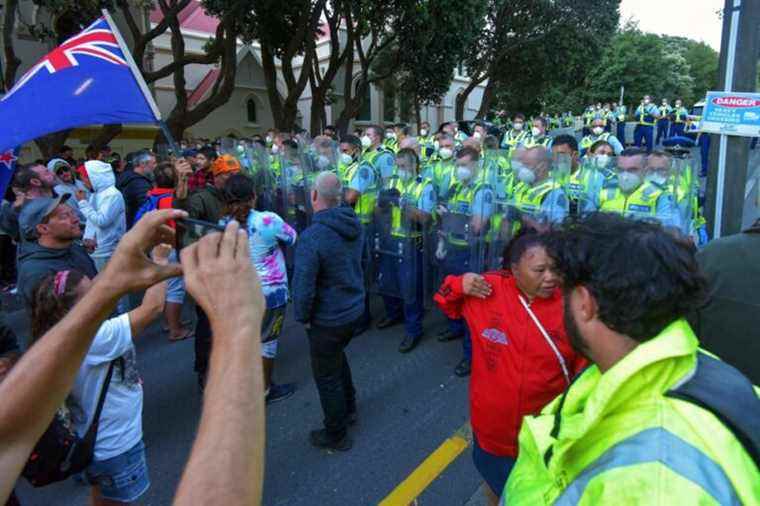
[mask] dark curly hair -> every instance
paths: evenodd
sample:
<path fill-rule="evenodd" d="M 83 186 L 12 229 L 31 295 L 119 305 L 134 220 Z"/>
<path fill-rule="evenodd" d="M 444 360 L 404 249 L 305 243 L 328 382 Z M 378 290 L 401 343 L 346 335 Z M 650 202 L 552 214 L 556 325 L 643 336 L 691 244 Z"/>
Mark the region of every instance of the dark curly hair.
<path fill-rule="evenodd" d="M 535 246 L 546 246 L 546 236 L 541 234 L 534 228 L 526 226 L 522 226 L 512 239 L 507 244 L 502 253 L 502 267 L 506 270 L 511 270 L 511 266 L 519 262 L 527 250 Z"/>
<path fill-rule="evenodd" d="M 241 224 L 245 224 L 251 211 L 254 207 L 252 201 L 256 198 L 255 185 L 251 178 L 243 174 L 237 174 L 232 176 L 226 181 L 223 193 L 224 205 L 223 215 L 232 217 Z"/>
<path fill-rule="evenodd" d="M 58 294 L 55 289 L 55 280 L 57 273 L 52 273 L 43 278 L 34 290 L 30 316 L 31 322 L 31 339 L 33 343 L 66 316 L 69 310 L 75 305 L 77 298 L 76 288 L 85 276 L 82 272 L 71 270 L 66 277 L 62 293 Z"/>
<path fill-rule="evenodd" d="M 702 305 L 706 295 L 706 281 L 700 271 L 694 255 L 694 248 L 684 240 L 673 235 L 654 222 L 630 220 L 616 214 L 593 213 L 585 217 L 569 220 L 559 229 L 549 233 L 548 249 L 563 280 L 565 292 L 577 286 L 586 286 L 597 302 L 599 319 L 609 328 L 641 343 L 658 335 L 666 326 Z"/>

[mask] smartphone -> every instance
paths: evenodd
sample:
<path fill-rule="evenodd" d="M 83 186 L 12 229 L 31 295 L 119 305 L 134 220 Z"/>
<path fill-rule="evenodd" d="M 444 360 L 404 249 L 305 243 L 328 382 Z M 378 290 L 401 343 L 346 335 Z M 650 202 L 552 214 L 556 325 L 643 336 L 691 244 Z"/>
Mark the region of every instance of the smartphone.
<path fill-rule="evenodd" d="M 211 222 L 189 218 L 181 218 L 176 221 L 184 226 L 187 230 L 192 232 L 194 235 L 199 236 L 218 231 L 223 232 L 226 227 Z"/>

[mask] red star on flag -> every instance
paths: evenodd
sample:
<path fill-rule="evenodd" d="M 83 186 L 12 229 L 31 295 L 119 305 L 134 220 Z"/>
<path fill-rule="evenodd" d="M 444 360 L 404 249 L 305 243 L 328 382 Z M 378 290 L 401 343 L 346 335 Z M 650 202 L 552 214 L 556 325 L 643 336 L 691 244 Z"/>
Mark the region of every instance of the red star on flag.
<path fill-rule="evenodd" d="M 18 158 L 14 155 L 14 151 L 12 149 L 0 154 L 0 164 L 4 164 L 9 171 Z"/>

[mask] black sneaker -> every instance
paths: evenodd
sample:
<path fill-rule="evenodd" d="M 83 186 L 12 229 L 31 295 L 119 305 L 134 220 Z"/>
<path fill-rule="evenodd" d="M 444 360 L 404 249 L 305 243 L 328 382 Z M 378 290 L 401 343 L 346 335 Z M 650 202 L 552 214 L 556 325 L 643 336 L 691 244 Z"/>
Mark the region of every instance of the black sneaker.
<path fill-rule="evenodd" d="M 347 434 L 340 438 L 336 438 L 328 433 L 325 429 L 321 429 L 317 430 L 310 431 L 310 442 L 314 447 L 336 451 L 341 451 L 341 452 L 350 450 L 352 446 L 352 442 Z"/>
<path fill-rule="evenodd" d="M 456 376 L 461 377 L 465 377 L 470 375 L 471 371 L 471 360 L 463 358 L 460 362 L 456 367 L 454 372 Z"/>
<path fill-rule="evenodd" d="M 286 399 L 292 396 L 296 389 L 294 384 L 276 384 L 272 383 L 268 392 L 265 398 L 266 404 L 270 404 L 278 402 Z"/>
<path fill-rule="evenodd" d="M 455 340 L 463 338 L 465 334 L 459 333 L 455 333 L 448 329 L 438 334 L 437 339 L 440 342 L 446 342 Z"/>
<path fill-rule="evenodd" d="M 399 324 L 404 321 L 401 319 L 392 319 L 387 317 L 383 317 L 376 325 L 376 329 L 380 330 L 394 326 Z"/>
<path fill-rule="evenodd" d="M 402 341 L 399 346 L 398 351 L 402 353 L 407 353 L 413 350 L 419 343 L 421 339 L 421 336 L 413 337 L 406 335 Z"/>

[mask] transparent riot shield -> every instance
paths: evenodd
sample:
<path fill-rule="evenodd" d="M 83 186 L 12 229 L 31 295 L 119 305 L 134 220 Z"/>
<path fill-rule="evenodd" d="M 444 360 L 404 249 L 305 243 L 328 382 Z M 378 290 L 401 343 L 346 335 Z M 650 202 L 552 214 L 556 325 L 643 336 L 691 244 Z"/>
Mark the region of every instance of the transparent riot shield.
<path fill-rule="evenodd" d="M 558 164 L 552 163 L 551 159 L 546 159 L 528 152 L 524 152 L 525 156 L 513 158 L 513 167 L 515 171 L 516 182 L 512 204 L 512 209 L 517 215 L 515 222 L 519 221 L 523 226 L 529 226 L 538 230 L 546 230 L 552 226 L 560 223 L 570 214 L 570 201 L 567 194 L 566 188 L 569 177 L 567 164 L 563 162 Z"/>
<path fill-rule="evenodd" d="M 247 157 L 251 162 L 251 166 L 250 175 L 253 179 L 256 190 L 257 198 L 257 209 L 261 211 L 277 211 L 276 199 L 277 191 L 277 181 L 271 166 L 271 158 L 268 150 L 260 144 L 256 143 L 252 143 L 246 150 Z"/>
<path fill-rule="evenodd" d="M 598 210 L 600 193 L 604 188 L 613 183 L 613 174 L 610 169 L 610 164 L 614 164 L 614 157 L 608 157 L 600 158 L 593 156 L 584 157 L 569 177 L 565 187 L 570 205 L 570 215 L 575 216 L 582 216 Z"/>
<path fill-rule="evenodd" d="M 370 290 L 388 299 L 395 299 L 406 304 L 416 304 L 423 308 L 432 298 L 432 293 L 435 288 L 430 284 L 429 271 L 430 248 L 429 243 L 430 235 L 429 231 L 432 221 L 432 209 L 424 202 L 433 198 L 424 194 L 432 191 L 432 186 L 429 182 L 412 179 L 405 180 L 397 175 L 388 180 L 378 194 L 372 224 L 368 229 L 371 234 L 370 246 L 373 269 Z M 386 305 L 395 303 L 386 299 Z"/>
<path fill-rule="evenodd" d="M 671 159 L 670 176 L 671 183 L 669 188 L 672 193 L 680 215 L 683 234 L 691 237 L 695 240 L 695 244 L 701 244 L 700 228 L 702 227 L 701 212 L 699 204 L 699 182 L 698 173 L 694 166 L 694 160 L 686 154 L 682 156 L 675 156 Z"/>
<path fill-rule="evenodd" d="M 314 138 L 312 143 L 310 152 L 312 159 L 312 167 L 316 172 L 329 171 L 338 174 L 339 144 L 329 137 L 325 136 L 319 136 Z"/>

